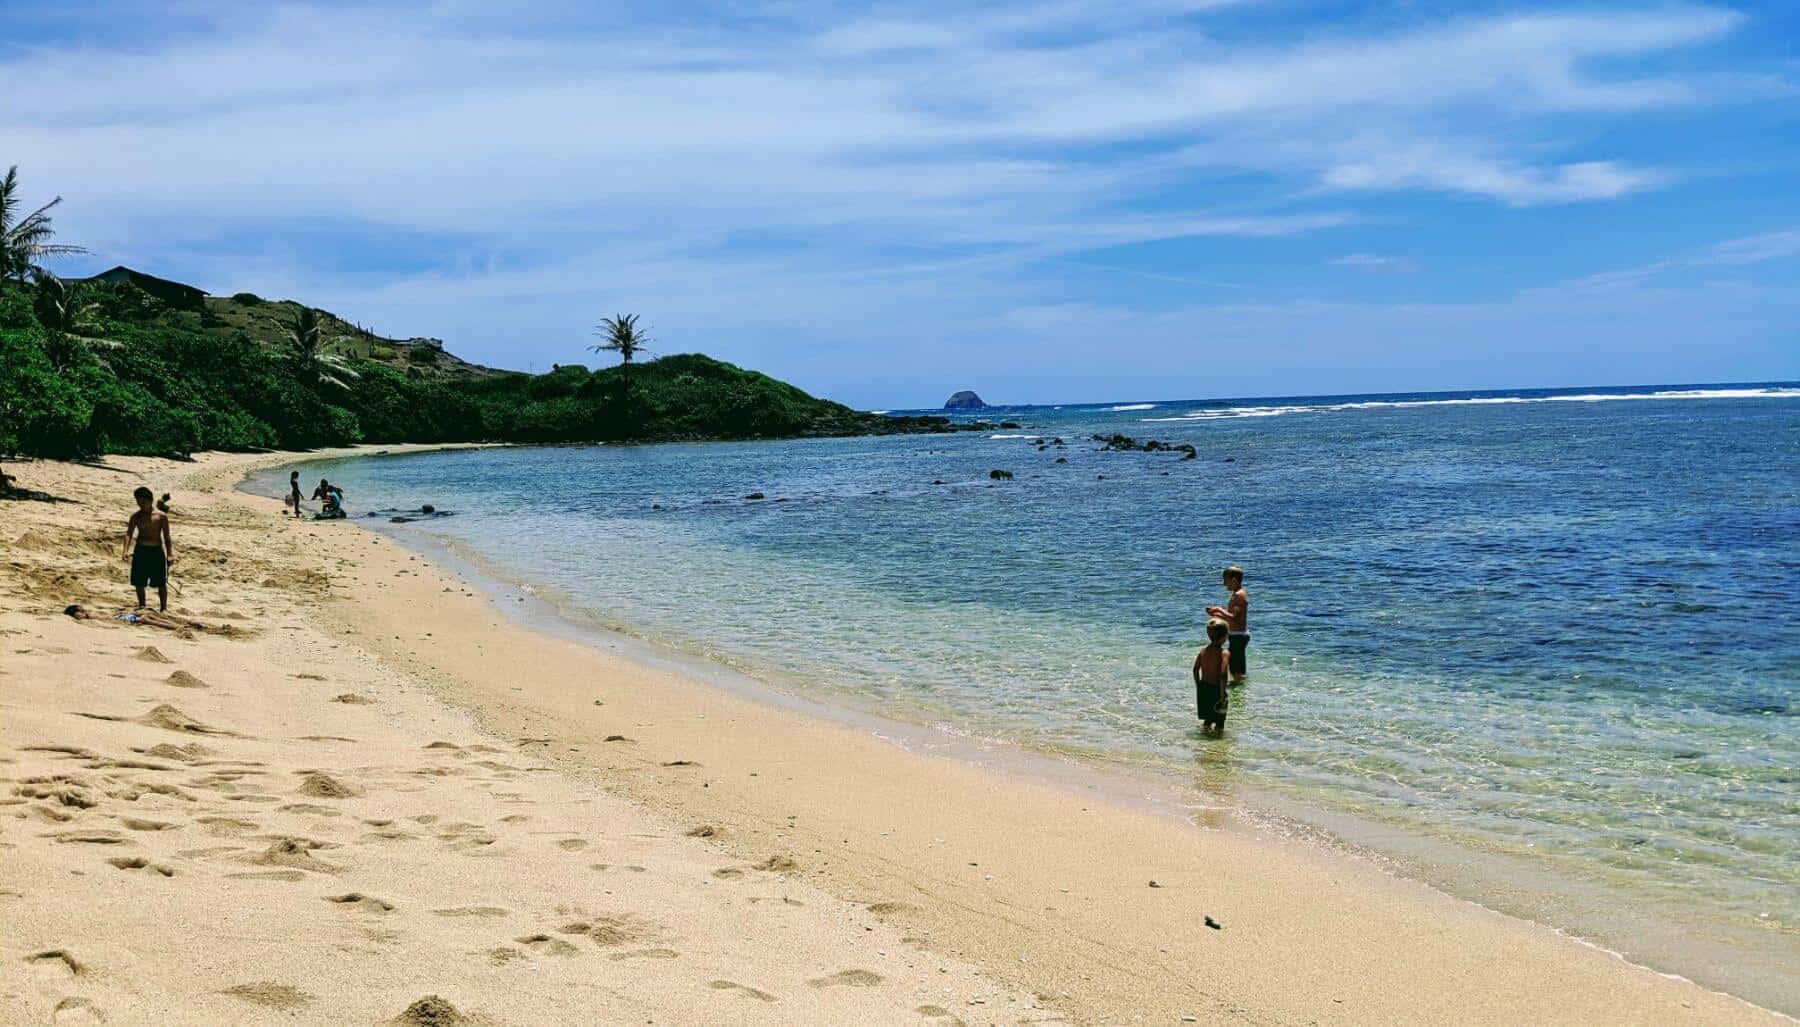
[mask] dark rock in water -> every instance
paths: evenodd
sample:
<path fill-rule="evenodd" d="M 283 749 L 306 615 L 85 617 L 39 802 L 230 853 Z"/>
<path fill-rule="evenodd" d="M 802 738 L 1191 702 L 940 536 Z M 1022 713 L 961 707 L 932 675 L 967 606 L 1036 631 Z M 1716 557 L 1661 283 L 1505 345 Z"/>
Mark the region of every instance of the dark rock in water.
<path fill-rule="evenodd" d="M 1002 421 L 999 425 L 1000 428 L 1005 429 L 1017 429 L 1021 427 L 1020 423 L 1013 421 Z"/>
<path fill-rule="evenodd" d="M 1051 440 L 1051 444 L 1060 447 L 1064 447 L 1066 444 L 1064 440 L 1060 437 L 1055 437 Z"/>
<path fill-rule="evenodd" d="M 1009 471 L 998 469 L 990 470 L 990 478 L 996 480 L 1009 480 L 1014 477 L 1013 473 Z"/>
<path fill-rule="evenodd" d="M 436 512 L 435 506 L 431 504 L 425 504 L 420 507 L 420 512 L 426 514 L 432 514 Z"/>
<path fill-rule="evenodd" d="M 1067 464 L 1067 457 L 1058 457 L 1054 462 L 1058 464 Z"/>
<path fill-rule="evenodd" d="M 365 516 L 371 518 L 377 517 L 379 514 L 375 511 L 368 511 Z"/>
<path fill-rule="evenodd" d="M 389 518 L 389 522 L 399 524 L 406 523 L 410 523 L 416 520 L 416 518 L 401 516 L 394 516 Z"/>
<path fill-rule="evenodd" d="M 660 504 L 654 504 L 653 502 L 651 509 L 654 510 L 661 510 L 662 508 Z"/>
<path fill-rule="evenodd" d="M 979 409 L 984 408 L 988 405 L 973 391 L 964 390 L 956 393 L 947 399 L 944 404 L 944 409 Z"/>
<path fill-rule="evenodd" d="M 1234 457 L 1227 457 L 1222 460 L 1228 463 L 1236 462 Z"/>
<path fill-rule="evenodd" d="M 743 497 L 747 500 L 761 500 L 765 498 L 765 494 L 761 492 L 754 492 Z"/>

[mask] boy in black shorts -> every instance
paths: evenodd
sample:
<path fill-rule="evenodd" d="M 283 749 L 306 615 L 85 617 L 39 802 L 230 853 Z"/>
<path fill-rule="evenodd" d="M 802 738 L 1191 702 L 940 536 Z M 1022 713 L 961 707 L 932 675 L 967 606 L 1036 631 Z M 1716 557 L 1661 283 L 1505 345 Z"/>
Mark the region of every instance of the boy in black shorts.
<path fill-rule="evenodd" d="M 130 561 L 130 581 L 137 594 L 137 604 L 140 609 L 146 605 L 146 588 L 153 585 L 158 590 L 160 609 L 166 612 L 168 593 L 167 583 L 168 569 L 174 559 L 168 516 L 154 507 L 154 495 L 149 488 L 140 486 L 133 493 L 139 509 L 129 518 L 122 555 Z M 134 535 L 137 543 L 133 548 Z"/>
<path fill-rule="evenodd" d="M 1208 621 L 1206 627 L 1210 643 L 1197 654 L 1192 671 L 1196 689 L 1197 717 L 1202 721 L 1202 732 L 1222 736 L 1228 708 L 1227 685 L 1227 666 L 1229 658 L 1225 646 L 1230 627 L 1224 620 L 1213 618 Z"/>

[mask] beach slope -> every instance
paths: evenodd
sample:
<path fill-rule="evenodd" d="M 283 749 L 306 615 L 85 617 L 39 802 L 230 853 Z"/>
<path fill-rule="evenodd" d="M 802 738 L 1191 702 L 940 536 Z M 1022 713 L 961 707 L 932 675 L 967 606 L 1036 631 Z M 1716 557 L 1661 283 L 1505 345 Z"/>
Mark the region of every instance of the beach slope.
<path fill-rule="evenodd" d="M 354 523 L 280 520 L 278 504 L 231 490 L 246 469 L 287 457 L 205 456 L 193 463 L 118 458 L 98 466 L 37 463 L 7 468 L 44 497 L 0 507 L 0 1022 L 11 1023 L 1099 1023 L 1781 1023 L 1783 1018 L 1304 843 L 1242 829 L 1212 830 L 1126 803 L 1087 783 L 1045 780 L 909 750 L 862 727 L 774 706 L 629 653 L 523 627 L 475 587 Z M 128 604 L 118 546 L 132 486 L 175 492 L 176 618 L 159 626 L 113 619 Z M 89 621 L 62 614 L 72 602 L 98 615 Z"/>

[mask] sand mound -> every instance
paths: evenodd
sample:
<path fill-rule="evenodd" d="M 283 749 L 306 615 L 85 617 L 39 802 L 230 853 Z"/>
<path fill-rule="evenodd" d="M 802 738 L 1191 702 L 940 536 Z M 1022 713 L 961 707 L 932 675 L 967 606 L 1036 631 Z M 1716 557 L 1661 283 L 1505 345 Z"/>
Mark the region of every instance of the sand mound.
<path fill-rule="evenodd" d="M 416 1001 L 390 1022 L 397 1027 L 457 1027 L 471 1022 L 446 1000 L 434 994 L 426 996 Z"/>
<path fill-rule="evenodd" d="M 303 838 L 281 837 L 274 842 L 263 853 L 250 858 L 249 862 L 261 865 L 289 868 L 323 874 L 334 875 L 342 872 L 342 868 L 321 861 L 312 856 L 312 850 L 325 847 L 326 843 Z"/>
<path fill-rule="evenodd" d="M 205 688 L 209 687 L 205 682 L 188 672 L 180 670 L 175 670 L 165 679 L 165 683 L 175 687 L 188 688 Z"/>
<path fill-rule="evenodd" d="M 178 746 L 168 743 L 159 743 L 155 745 L 138 751 L 147 756 L 184 762 L 192 762 L 214 754 L 214 751 L 194 742 L 184 746 Z"/>
<path fill-rule="evenodd" d="M 219 993 L 260 1005 L 282 1010 L 289 1010 L 303 1007 L 313 1002 L 313 996 L 288 985 L 271 982 L 256 982 L 237 985 L 224 989 Z"/>
<path fill-rule="evenodd" d="M 163 664 L 168 664 L 174 662 L 154 646 L 145 646 L 135 649 L 134 658 L 142 661 Z"/>
<path fill-rule="evenodd" d="M 344 783 L 322 772 L 314 771 L 308 773 L 298 790 L 301 794 L 321 798 L 349 798 L 362 794 L 360 790 Z"/>

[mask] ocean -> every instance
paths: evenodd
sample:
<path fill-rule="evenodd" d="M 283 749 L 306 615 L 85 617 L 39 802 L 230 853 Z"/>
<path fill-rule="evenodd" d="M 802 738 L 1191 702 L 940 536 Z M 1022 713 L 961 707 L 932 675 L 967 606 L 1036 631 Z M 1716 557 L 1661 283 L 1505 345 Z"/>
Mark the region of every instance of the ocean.
<path fill-rule="evenodd" d="M 1780 1009 L 1800 1006 L 1800 579 L 1800 384 L 1735 385 L 1143 402 L 996 408 L 958 416 L 1020 427 L 940 436 L 484 450 L 305 463 L 301 477 L 344 485 L 352 515 L 431 504 L 450 515 L 394 525 L 385 514 L 365 520 L 406 540 L 449 542 L 494 578 L 552 596 L 573 617 L 742 670 L 773 688 L 1081 763 L 1122 768 L 1191 786 L 1196 804 L 1259 808 L 1275 828 L 1312 831 L 1448 889 Z M 1203 637 L 1204 607 L 1225 602 L 1219 568 L 1241 564 L 1251 596 L 1250 681 L 1235 693 L 1224 738 L 1200 737 L 1188 668 Z M 1197 453 L 1104 450 L 1094 434 L 1192 444 Z M 259 473 L 247 487 L 280 495 L 288 472 Z"/>

